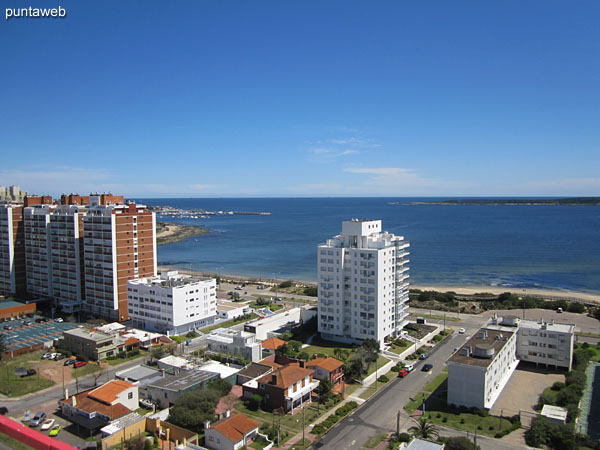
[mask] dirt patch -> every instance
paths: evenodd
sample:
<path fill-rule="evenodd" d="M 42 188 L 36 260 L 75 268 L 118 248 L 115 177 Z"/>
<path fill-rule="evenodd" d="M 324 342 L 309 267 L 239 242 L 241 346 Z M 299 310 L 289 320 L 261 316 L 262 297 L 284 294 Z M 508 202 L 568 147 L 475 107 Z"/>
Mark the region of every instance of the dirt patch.
<path fill-rule="evenodd" d="M 64 366 L 62 361 L 51 361 L 46 360 L 45 362 L 40 365 L 39 370 L 40 375 L 57 383 L 62 383 L 63 379 L 63 370 L 64 372 L 64 378 L 65 384 L 70 382 L 74 380 L 72 376 L 72 366 Z"/>

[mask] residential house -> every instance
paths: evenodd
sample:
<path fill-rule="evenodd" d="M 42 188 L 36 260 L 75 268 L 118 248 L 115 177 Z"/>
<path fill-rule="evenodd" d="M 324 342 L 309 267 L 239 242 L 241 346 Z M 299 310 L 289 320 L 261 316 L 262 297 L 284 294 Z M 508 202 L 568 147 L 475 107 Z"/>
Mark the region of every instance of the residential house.
<path fill-rule="evenodd" d="M 104 360 L 108 357 L 116 355 L 118 350 L 114 342 L 114 336 L 100 331 L 83 328 L 74 328 L 63 332 L 63 337 L 59 342 L 58 347 L 65 350 L 69 351 L 75 355 L 89 359 L 99 361 Z"/>
<path fill-rule="evenodd" d="M 67 389 L 66 399 L 59 400 L 59 404 L 62 414 L 74 422 L 90 430 L 97 430 L 109 424 L 113 421 L 132 413 L 139 407 L 138 388 L 137 386 L 122 380 L 113 380 L 97 388 L 85 391 L 69 397 Z"/>
<path fill-rule="evenodd" d="M 193 370 L 183 371 L 183 370 L 176 375 L 166 375 L 160 379 L 147 385 L 148 399 L 158 404 L 159 408 L 167 408 L 173 405 L 180 396 L 200 388 L 204 388 L 212 381 L 220 380 L 219 374 L 200 370 Z"/>
<path fill-rule="evenodd" d="M 304 361 L 283 366 L 264 376 L 254 381 L 249 381 L 243 385 L 243 391 L 244 397 L 250 397 L 255 394 L 261 395 L 265 402 L 266 408 L 273 410 L 281 407 L 287 412 L 289 411 L 293 413 L 295 408 L 300 407 L 305 403 L 311 401 L 311 394 L 319 386 L 319 381 L 313 379 L 314 370 L 310 369 L 304 367 Z"/>
<path fill-rule="evenodd" d="M 314 377 L 320 380 L 329 379 L 333 387 L 334 386 L 343 381 L 344 372 L 343 367 L 344 363 L 332 357 L 320 357 L 309 361 L 306 363 L 306 367 L 314 370 Z"/>
<path fill-rule="evenodd" d="M 212 450 L 236 450 L 248 446 L 258 433 L 259 423 L 254 420 L 249 418 L 242 414 L 236 414 L 236 415 L 224 418 L 213 424 L 205 432 L 205 446 Z"/>
<path fill-rule="evenodd" d="M 229 320 L 237 318 L 242 317 L 247 314 L 250 314 L 250 307 L 248 303 L 236 302 L 231 302 L 217 299 L 216 304 L 216 312 L 218 317 L 225 320 Z"/>
<path fill-rule="evenodd" d="M 280 347 L 288 343 L 287 342 L 276 337 L 272 337 L 265 340 L 261 343 L 263 351 L 263 357 L 266 357 L 270 355 L 275 354 L 275 351 Z"/>
<path fill-rule="evenodd" d="M 227 329 L 219 329 L 212 332 L 207 338 L 207 348 L 209 352 L 230 354 L 234 356 L 243 358 L 255 362 L 262 359 L 262 348 L 261 343 L 256 341 L 256 336 L 251 333 L 239 330 L 239 331 Z"/>

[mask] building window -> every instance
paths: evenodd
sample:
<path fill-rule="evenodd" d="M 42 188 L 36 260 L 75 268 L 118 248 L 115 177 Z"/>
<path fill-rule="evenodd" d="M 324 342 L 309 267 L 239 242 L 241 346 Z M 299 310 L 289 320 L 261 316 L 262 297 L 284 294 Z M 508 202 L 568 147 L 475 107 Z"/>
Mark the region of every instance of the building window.
<path fill-rule="evenodd" d="M 133 398 L 133 394 L 134 393 L 130 392 L 128 394 L 128 399 L 132 399 Z"/>

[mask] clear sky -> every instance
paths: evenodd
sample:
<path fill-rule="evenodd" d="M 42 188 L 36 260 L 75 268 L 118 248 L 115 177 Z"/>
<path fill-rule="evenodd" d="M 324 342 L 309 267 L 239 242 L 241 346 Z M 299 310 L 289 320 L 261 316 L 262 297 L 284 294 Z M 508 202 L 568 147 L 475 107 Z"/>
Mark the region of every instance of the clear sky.
<path fill-rule="evenodd" d="M 421 1 L 279 0 L 275 1 L 167 0 L 1 0 L 1 14 L 6 8 L 63 6 L 68 13 L 65 19 L 11 19 L 0 22 L 0 185 L 18 184 L 33 193 L 110 191 L 136 197 L 327 196 L 545 196 L 600 195 L 600 4 L 599 0 L 557 1 Z"/>

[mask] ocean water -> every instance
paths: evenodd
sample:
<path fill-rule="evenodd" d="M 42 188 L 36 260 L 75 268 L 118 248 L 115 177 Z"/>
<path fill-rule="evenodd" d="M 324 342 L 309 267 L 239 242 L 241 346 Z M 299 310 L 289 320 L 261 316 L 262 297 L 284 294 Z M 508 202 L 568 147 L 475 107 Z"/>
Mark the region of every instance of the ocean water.
<path fill-rule="evenodd" d="M 206 219 L 158 219 L 208 227 L 210 233 L 173 244 L 158 246 L 159 264 L 214 273 L 247 275 L 316 281 L 316 249 L 318 244 L 341 232 L 341 221 L 354 218 L 383 220 L 383 230 L 404 236 L 411 244 L 410 268 L 411 282 L 415 284 L 454 285 L 483 285 L 519 288 L 553 288 L 594 292 L 600 292 L 600 207 L 587 206 L 483 205 L 394 205 L 389 203 L 439 199 L 375 198 L 280 198 L 164 199 L 136 199 L 141 203 L 152 205 L 168 205 L 183 209 L 202 208 L 207 210 L 271 212 L 270 216 L 246 215 L 216 215 Z"/>

